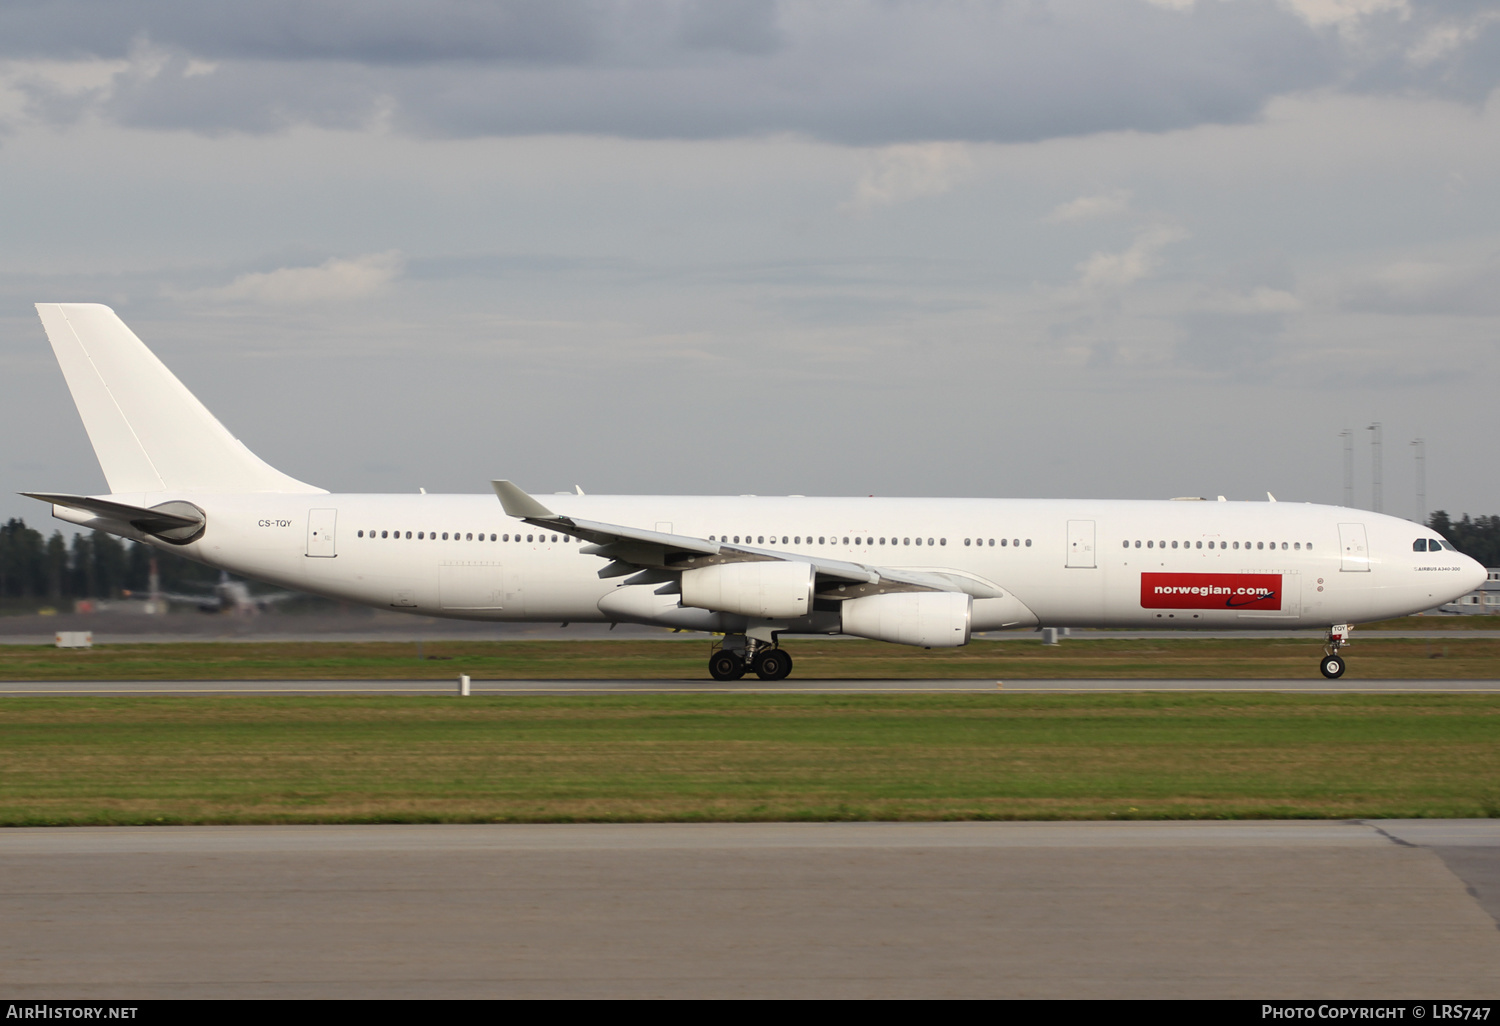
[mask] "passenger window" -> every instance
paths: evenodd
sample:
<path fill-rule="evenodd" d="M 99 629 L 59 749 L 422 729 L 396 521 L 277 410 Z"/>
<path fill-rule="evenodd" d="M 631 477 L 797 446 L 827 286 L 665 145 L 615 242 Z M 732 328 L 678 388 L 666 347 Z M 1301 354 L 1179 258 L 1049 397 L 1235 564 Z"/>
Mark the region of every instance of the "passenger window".
<path fill-rule="evenodd" d="M 1281 544 L 1281 549 L 1284 551 L 1288 549 L 1288 544 L 1284 542 L 1282 543 Z"/>
<path fill-rule="evenodd" d="M 915 543 L 918 547 L 922 545 L 922 539 L 919 537 L 915 539 Z"/>
<path fill-rule="evenodd" d="M 1125 540 L 1122 544 L 1124 548 L 1128 549 L 1130 546 L 1129 540 Z"/>
<path fill-rule="evenodd" d="M 1027 538 L 1025 542 L 1026 547 L 1031 547 L 1032 543 L 1032 539 Z"/>
<path fill-rule="evenodd" d="M 1238 550 L 1241 544 L 1237 541 L 1233 543 L 1233 545 L 1234 549 Z M 1248 547 L 1248 542 L 1247 545 Z"/>
<path fill-rule="evenodd" d="M 1203 543 L 1200 539 L 1200 541 L 1196 542 L 1196 548 L 1201 549 L 1203 548 Z"/>
<path fill-rule="evenodd" d="M 946 546 L 946 538 L 944 537 L 939 540 L 940 546 Z"/>
<path fill-rule="evenodd" d="M 1002 538 L 1000 540 L 1000 544 L 1003 548 L 1008 546 L 1008 539 Z"/>
<path fill-rule="evenodd" d="M 971 538 L 964 538 L 964 546 L 971 546 Z"/>
<path fill-rule="evenodd" d="M 1293 543 L 1294 550 L 1300 551 L 1301 547 L 1301 543 Z"/>
<path fill-rule="evenodd" d="M 357 532 L 357 536 L 360 538 L 364 538 L 364 532 L 365 531 L 361 530 Z"/>
<path fill-rule="evenodd" d="M 1265 546 L 1263 542 L 1259 543 L 1257 543 L 1257 548 L 1263 550 Z"/>
<path fill-rule="evenodd" d="M 382 539 L 387 537 L 387 532 L 382 530 L 381 535 Z"/>
<path fill-rule="evenodd" d="M 822 545 L 823 543 L 824 545 L 824 536 L 820 536 L 818 539 L 818 544 Z"/>
<path fill-rule="evenodd" d="M 1178 542 L 1174 540 L 1171 544 L 1172 549 L 1177 549 L 1178 547 Z"/>
<path fill-rule="evenodd" d="M 1138 549 L 1142 547 L 1142 544 L 1140 540 L 1135 540 L 1134 547 Z"/>
<path fill-rule="evenodd" d="M 529 534 L 526 537 L 526 541 L 529 543 L 534 541 L 533 535 Z"/>
<path fill-rule="evenodd" d="M 842 543 L 846 546 L 850 545 L 850 541 L 848 537 L 844 537 Z"/>

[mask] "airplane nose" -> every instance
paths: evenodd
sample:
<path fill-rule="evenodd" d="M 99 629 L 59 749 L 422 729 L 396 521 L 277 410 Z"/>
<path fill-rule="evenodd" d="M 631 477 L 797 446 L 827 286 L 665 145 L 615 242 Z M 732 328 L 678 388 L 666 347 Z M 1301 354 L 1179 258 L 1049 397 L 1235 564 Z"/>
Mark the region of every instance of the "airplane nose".
<path fill-rule="evenodd" d="M 1488 576 L 1486 568 L 1472 557 L 1464 556 L 1465 567 L 1464 579 L 1466 583 L 1466 591 L 1474 591 L 1484 584 Z"/>

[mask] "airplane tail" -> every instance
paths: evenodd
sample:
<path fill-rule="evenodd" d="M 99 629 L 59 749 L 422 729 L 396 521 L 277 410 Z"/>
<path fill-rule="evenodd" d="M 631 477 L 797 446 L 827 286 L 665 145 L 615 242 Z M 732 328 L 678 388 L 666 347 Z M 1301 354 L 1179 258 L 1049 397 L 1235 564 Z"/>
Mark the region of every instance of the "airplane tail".
<path fill-rule="evenodd" d="M 297 480 L 269 466 L 235 438 L 107 306 L 101 304 L 40 304 L 35 304 L 112 493 L 188 492 L 193 493 L 321 493 L 325 490 Z"/>

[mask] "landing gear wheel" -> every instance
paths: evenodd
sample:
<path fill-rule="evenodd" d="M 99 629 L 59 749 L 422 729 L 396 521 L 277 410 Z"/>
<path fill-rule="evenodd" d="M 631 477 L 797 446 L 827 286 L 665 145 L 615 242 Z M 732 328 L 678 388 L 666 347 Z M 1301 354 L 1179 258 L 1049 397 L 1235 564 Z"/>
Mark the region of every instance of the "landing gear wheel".
<path fill-rule="evenodd" d="M 1337 655 L 1326 655 L 1321 662 L 1320 667 L 1323 677 L 1330 679 L 1338 679 L 1345 673 L 1346 664 L 1342 657 Z"/>
<path fill-rule="evenodd" d="M 764 680 L 781 680 L 789 676 L 792 668 L 792 659 L 788 653 L 779 649 L 765 649 L 755 657 L 753 668 L 757 675 Z"/>
<path fill-rule="evenodd" d="M 714 680 L 727 681 L 740 679 L 746 672 L 746 666 L 743 660 L 733 652 L 719 651 L 712 655 L 709 662 L 709 671 Z"/>

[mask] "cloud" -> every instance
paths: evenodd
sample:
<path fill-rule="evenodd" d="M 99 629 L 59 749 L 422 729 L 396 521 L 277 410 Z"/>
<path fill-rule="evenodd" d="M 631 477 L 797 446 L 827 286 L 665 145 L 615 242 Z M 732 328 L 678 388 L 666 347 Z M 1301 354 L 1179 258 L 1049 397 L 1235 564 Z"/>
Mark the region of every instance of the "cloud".
<path fill-rule="evenodd" d="M 912 199 L 938 195 L 950 191 L 957 182 L 974 171 L 974 161 L 965 145 L 954 143 L 929 143 L 917 145 L 901 145 L 889 147 L 875 154 L 871 166 L 857 182 L 852 198 L 845 204 L 845 208 L 859 213 Z"/>
<path fill-rule="evenodd" d="M 347 302 L 370 297 L 380 292 L 401 274 L 404 262 L 398 252 L 390 251 L 346 259 L 332 258 L 315 267 L 292 267 L 241 275 L 226 286 L 197 293 L 212 300 L 286 306 Z"/>
<path fill-rule="evenodd" d="M 1303 309 L 1304 303 L 1293 291 L 1260 286 L 1247 291 L 1225 291 L 1212 293 L 1199 305 L 1202 311 L 1238 315 L 1284 314 L 1299 312 Z"/>
<path fill-rule="evenodd" d="M 1282 0 L 1287 6 L 1314 26 L 1334 25 L 1343 28 L 1353 27 L 1362 20 L 1376 14 L 1393 14 L 1403 18 L 1410 18 L 1411 10 L 1408 0 Z"/>
<path fill-rule="evenodd" d="M 640 138 L 718 138 L 788 133 L 863 147 L 950 141 L 1026 141 L 1115 130 L 1157 131 L 1254 119 L 1273 96 L 1338 83 L 1345 74 L 1338 38 L 1270 0 L 1200 3 L 1182 10 L 1138 1 L 1004 0 L 994 3 L 851 0 L 835 4 L 785 4 L 770 0 L 461 0 L 230 4 L 162 0 L 58 0 L 45 4 L 0 4 L 0 60 L 126 60 L 144 47 L 171 58 L 162 73 L 119 72 L 112 88 L 94 95 L 91 114 L 123 125 L 208 132 L 268 132 L 296 125 L 359 126 L 379 122 L 418 136 L 601 134 Z M 32 106 L 42 120 L 70 116 L 39 101 Z"/>
<path fill-rule="evenodd" d="M 1492 315 L 1500 312 L 1500 253 L 1477 258 L 1441 260 L 1408 260 L 1391 263 L 1371 273 L 1345 291 L 1344 304 L 1347 309 L 1407 315 Z"/>
<path fill-rule="evenodd" d="M 1277 313 L 1237 313 L 1200 310 L 1186 312 L 1177 318 L 1181 337 L 1175 349 L 1176 360 L 1183 366 L 1216 375 L 1232 374 L 1238 377 L 1255 378 L 1272 377 L 1284 369 L 1287 324 L 1285 315 Z"/>
<path fill-rule="evenodd" d="M 1500 17 L 1480 0 L 1002 0 L 994 2 L 874 0 L 802 5 L 770 0 L 418 0 L 216 3 L 193 0 L 55 0 L 0 5 L 0 61 L 14 65 L 130 61 L 109 87 L 59 103 L 56 89 L 25 74 L 1 76 L 31 97 L 33 117 L 63 123 L 88 113 L 122 125 L 207 132 L 268 132 L 302 124 L 349 127 L 377 124 L 419 136 L 581 134 L 690 139 L 793 133 L 860 147 L 943 141 L 1018 142 L 1112 131 L 1152 132 L 1253 121 L 1274 98 L 1322 89 L 1382 94 L 1424 93 L 1478 104 L 1500 84 Z M 153 71 L 136 60 L 145 51 L 168 66 Z"/>
<path fill-rule="evenodd" d="M 1077 266 L 1079 286 L 1087 290 L 1096 291 L 1122 288 L 1149 275 L 1160 263 L 1160 252 L 1165 246 L 1188 237 L 1188 233 L 1179 227 L 1168 225 L 1154 225 L 1140 233 L 1130 247 L 1118 253 L 1096 252 Z"/>
<path fill-rule="evenodd" d="M 1480 38 L 1487 28 L 1500 20 L 1500 11 L 1482 11 L 1468 17 L 1442 21 L 1430 28 L 1407 52 L 1408 60 L 1414 65 L 1425 67 L 1449 57 Z"/>
<path fill-rule="evenodd" d="M 1119 216 L 1130 212 L 1131 194 L 1124 189 L 1104 194 L 1080 197 L 1057 206 L 1048 216 L 1046 220 L 1059 223 L 1068 223 L 1095 220 Z"/>

